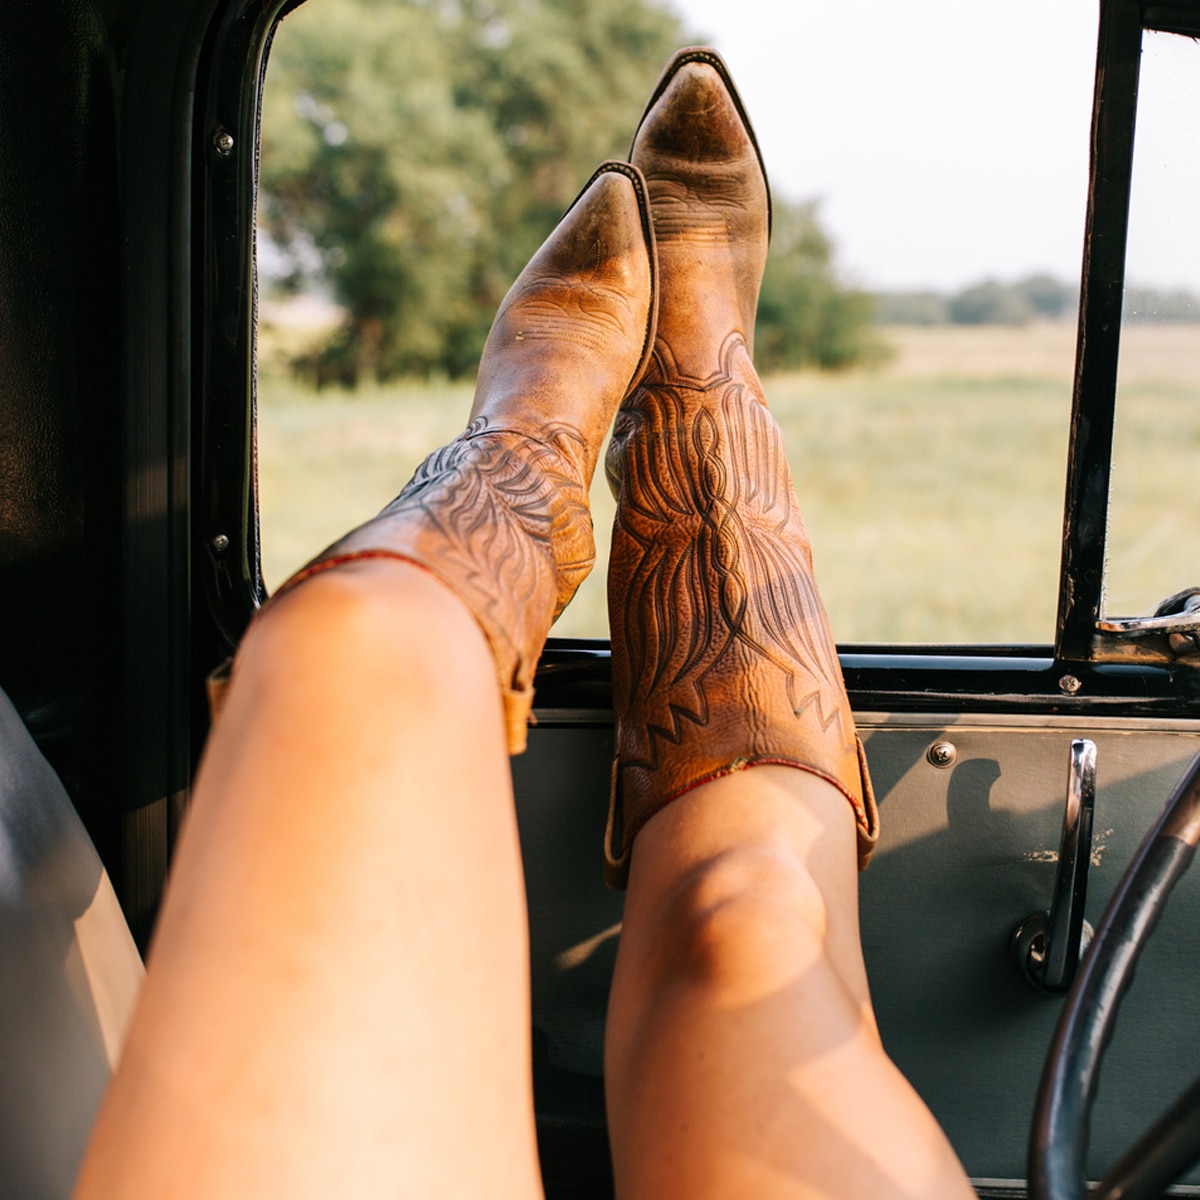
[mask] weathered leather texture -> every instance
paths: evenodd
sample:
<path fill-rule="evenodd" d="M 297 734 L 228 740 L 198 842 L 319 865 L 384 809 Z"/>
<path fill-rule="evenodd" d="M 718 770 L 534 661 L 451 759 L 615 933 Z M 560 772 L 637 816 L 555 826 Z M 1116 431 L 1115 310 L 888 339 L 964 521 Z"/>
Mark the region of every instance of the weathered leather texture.
<path fill-rule="evenodd" d="M 417 563 L 446 583 L 476 615 L 496 658 L 511 754 L 524 750 L 536 663 L 551 625 L 592 567 L 595 552 L 587 494 L 600 449 L 617 406 L 645 369 L 655 322 L 654 245 L 642 176 L 626 164 L 605 164 L 513 286 L 500 309 L 484 349 L 470 426 L 459 438 L 432 454 L 397 498 L 380 516 L 336 543 L 284 587 L 347 559 L 390 556 Z"/>
<path fill-rule="evenodd" d="M 643 385 L 619 413 L 609 459 L 619 488 L 609 579 L 617 740 L 613 814 L 608 843 L 608 877 L 617 887 L 623 882 L 635 833 L 658 809 L 697 785 L 744 767 L 768 763 L 797 767 L 821 776 L 842 791 L 855 810 L 863 866 L 877 837 L 878 819 L 829 625 L 814 582 L 810 545 L 792 487 L 782 437 L 758 390 L 742 338 L 733 334 L 722 349 L 719 369 L 706 379 L 682 377 L 660 347 Z"/>
<path fill-rule="evenodd" d="M 769 193 L 758 147 L 725 65 L 711 50 L 686 50 L 675 56 L 656 88 L 633 142 L 632 159 L 646 176 L 659 255 L 661 302 L 653 360 L 643 383 L 618 412 L 607 466 L 618 500 L 608 580 L 617 740 L 605 853 L 607 881 L 624 886 L 634 837 L 643 824 L 667 803 L 699 784 L 750 765 L 773 763 L 804 769 L 833 783 L 853 805 L 859 832 L 860 864 L 865 865 L 877 836 L 877 814 L 826 616 L 813 579 L 810 545 L 794 495 L 782 437 L 767 408 L 749 353 L 769 234 Z"/>
<path fill-rule="evenodd" d="M 419 564 L 445 582 L 476 616 L 496 659 L 510 754 L 524 751 L 536 662 L 552 622 L 591 568 L 595 554 L 587 491 L 577 462 L 587 448 L 579 432 L 567 424 L 547 429 L 541 440 L 509 430 L 493 430 L 479 417 L 459 438 L 428 457 L 398 497 L 373 521 L 342 540 L 285 586 L 349 561 L 386 557 Z"/>

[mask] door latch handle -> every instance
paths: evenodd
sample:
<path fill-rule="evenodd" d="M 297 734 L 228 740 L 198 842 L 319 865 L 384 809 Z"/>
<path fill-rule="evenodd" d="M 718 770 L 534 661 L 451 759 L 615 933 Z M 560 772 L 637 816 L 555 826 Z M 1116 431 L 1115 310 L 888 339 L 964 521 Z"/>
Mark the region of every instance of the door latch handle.
<path fill-rule="evenodd" d="M 1017 967 L 1033 986 L 1042 991 L 1065 992 L 1070 988 L 1092 932 L 1084 917 L 1091 849 L 1095 791 L 1096 745 L 1088 739 L 1076 739 L 1071 744 L 1067 791 L 1054 888 L 1049 911 L 1035 913 L 1020 924 L 1012 936 L 1011 951 Z"/>
<path fill-rule="evenodd" d="M 1200 588 L 1190 588 L 1163 601 L 1152 616 L 1135 618 L 1105 618 L 1098 621 L 1097 626 L 1102 632 L 1123 633 L 1194 634 L 1200 631 Z"/>

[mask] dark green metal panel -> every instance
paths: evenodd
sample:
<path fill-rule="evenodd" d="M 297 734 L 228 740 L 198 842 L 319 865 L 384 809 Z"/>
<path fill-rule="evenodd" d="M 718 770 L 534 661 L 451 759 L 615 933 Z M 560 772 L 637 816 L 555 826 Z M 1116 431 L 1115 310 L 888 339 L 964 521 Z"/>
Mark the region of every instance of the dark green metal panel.
<path fill-rule="evenodd" d="M 879 727 L 864 726 L 868 752 L 880 792 L 883 835 L 875 861 L 861 882 L 864 944 L 884 1044 L 936 1114 L 974 1178 L 1023 1178 L 1033 1097 L 1062 999 L 1037 993 L 1022 979 L 1009 957 L 1010 936 L 1022 919 L 1049 906 L 1066 788 L 1068 751 L 1072 737 L 1087 736 L 1097 743 L 1097 799 L 1087 918 L 1096 923 L 1122 871 L 1177 779 L 1200 745 L 1200 725 L 1172 721 L 1153 728 L 1136 721 L 1021 723 L 900 724 L 896 717 Z M 1200 1068 L 1200 1041 L 1188 982 L 1200 943 L 1200 877 L 1184 879 L 1144 960 L 1108 1059 L 1093 1128 L 1091 1174 L 1098 1176 Z M 954 744 L 958 756 L 948 770 L 932 766 L 925 753 L 936 740 Z"/>
<path fill-rule="evenodd" d="M 1200 743 L 1200 722 L 1126 718 L 860 716 L 881 809 L 884 835 L 861 887 L 863 940 L 884 1045 L 939 1118 L 973 1179 L 1022 1180 L 1034 1093 L 1062 999 L 1037 992 L 1018 974 L 1008 944 L 1019 922 L 1050 904 L 1072 738 L 1088 736 L 1098 744 L 1095 831 L 1087 917 L 1094 924 L 1133 851 Z M 600 849 L 606 811 L 612 730 L 594 722 L 533 729 L 528 754 L 513 764 L 529 895 L 534 1013 L 544 1142 L 561 1157 L 574 1132 L 584 1146 L 598 1144 L 604 1012 L 622 911 L 620 896 L 605 890 L 600 877 Z M 1147 953 L 1108 1058 L 1093 1127 L 1093 1174 L 1097 1177 L 1200 1068 L 1200 1037 L 1190 981 L 1200 948 L 1200 875 L 1183 880 Z M 949 767 L 935 767 L 926 754 L 934 742 L 949 742 L 956 753 Z"/>

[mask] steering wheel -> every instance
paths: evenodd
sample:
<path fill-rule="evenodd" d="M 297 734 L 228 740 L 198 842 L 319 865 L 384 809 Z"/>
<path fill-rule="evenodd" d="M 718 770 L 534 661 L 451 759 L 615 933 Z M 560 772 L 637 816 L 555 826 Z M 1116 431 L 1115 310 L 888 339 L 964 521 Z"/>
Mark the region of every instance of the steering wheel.
<path fill-rule="evenodd" d="M 1123 876 L 1103 916 L 1059 1021 L 1038 1090 L 1029 1150 L 1029 1194 L 1032 1200 L 1080 1200 L 1087 1195 L 1086 1158 L 1091 1111 L 1096 1093 L 1101 1062 L 1113 1032 L 1120 1003 L 1131 984 L 1140 954 L 1156 925 L 1171 890 L 1190 864 L 1200 837 L 1200 753 L 1192 761 Z M 1110 1171 L 1091 1196 L 1091 1200 L 1148 1200 L 1159 1197 L 1200 1155 L 1200 1082 L 1198 1078 Z"/>

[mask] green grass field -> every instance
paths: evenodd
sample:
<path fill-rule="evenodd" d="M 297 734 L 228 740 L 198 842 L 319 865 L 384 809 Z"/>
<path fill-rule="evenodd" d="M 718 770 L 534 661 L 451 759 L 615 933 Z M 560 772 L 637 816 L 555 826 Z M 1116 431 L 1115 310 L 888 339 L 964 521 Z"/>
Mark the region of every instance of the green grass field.
<path fill-rule="evenodd" d="M 895 354 L 886 367 L 871 373 L 783 375 L 765 380 L 766 394 L 787 439 L 798 494 L 813 541 L 819 579 L 838 641 L 1050 641 L 1053 635 L 1074 346 L 1074 327 L 1041 324 L 1020 329 L 970 327 L 888 330 Z M 345 530 L 370 516 L 391 499 L 426 453 L 461 431 L 472 397 L 470 385 L 407 385 L 349 393 L 305 391 L 277 368 L 265 367 L 260 379 L 259 458 L 264 572 L 271 587 Z M 1133 326 L 1124 337 L 1109 552 L 1109 613 L 1127 615 L 1148 611 L 1163 596 L 1200 581 L 1196 539 L 1200 509 L 1200 326 Z M 591 499 L 600 552 L 596 569 L 555 629 L 564 635 L 607 636 L 604 583 L 612 502 L 600 471 Z"/>

